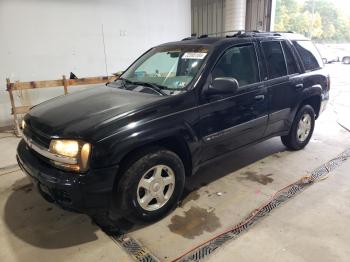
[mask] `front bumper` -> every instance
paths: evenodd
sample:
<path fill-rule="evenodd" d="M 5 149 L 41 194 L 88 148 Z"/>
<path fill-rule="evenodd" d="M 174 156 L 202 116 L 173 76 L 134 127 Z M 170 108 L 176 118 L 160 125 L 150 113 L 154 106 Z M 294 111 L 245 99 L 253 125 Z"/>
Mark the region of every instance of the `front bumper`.
<path fill-rule="evenodd" d="M 36 186 L 41 195 L 49 202 L 54 202 L 63 208 L 68 210 L 90 214 L 100 210 L 108 209 L 110 206 L 114 182 L 118 170 L 118 166 L 114 166 L 106 168 L 96 169 L 91 169 L 85 174 L 79 174 L 63 171 L 52 166 L 40 158 L 33 150 L 28 147 L 23 139 L 19 143 L 17 150 L 17 160 L 20 167 L 31 179 Z"/>

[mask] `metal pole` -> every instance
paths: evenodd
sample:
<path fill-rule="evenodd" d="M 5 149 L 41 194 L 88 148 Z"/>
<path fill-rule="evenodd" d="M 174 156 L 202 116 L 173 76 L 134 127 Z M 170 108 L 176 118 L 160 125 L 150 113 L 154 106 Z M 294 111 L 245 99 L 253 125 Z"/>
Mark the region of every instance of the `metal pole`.
<path fill-rule="evenodd" d="M 312 15 L 311 19 L 312 19 L 310 24 L 309 33 L 309 38 L 312 39 L 312 35 L 314 23 L 314 19 L 315 7 L 315 0 L 312 0 Z"/>

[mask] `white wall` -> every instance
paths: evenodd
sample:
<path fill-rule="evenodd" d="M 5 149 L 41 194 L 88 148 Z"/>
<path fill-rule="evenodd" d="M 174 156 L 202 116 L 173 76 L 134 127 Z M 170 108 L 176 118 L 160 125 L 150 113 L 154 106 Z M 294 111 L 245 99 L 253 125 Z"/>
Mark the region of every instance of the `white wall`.
<path fill-rule="evenodd" d="M 106 75 L 102 34 L 102 24 L 104 29 L 107 63 L 109 74 L 124 69 L 141 54 L 153 46 L 165 42 L 178 40 L 191 34 L 191 9 L 190 0 L 55 0 L 0 0 L 0 127 L 12 124 L 11 120 L 9 98 L 6 91 L 5 78 L 10 77 L 12 81 L 18 80 L 22 81 L 56 79 L 60 78 L 64 74 L 68 75 L 71 70 L 79 77 Z M 62 94 L 62 88 L 55 90 L 25 91 L 21 97 L 16 97 L 20 102 L 35 104 L 58 94 Z"/>

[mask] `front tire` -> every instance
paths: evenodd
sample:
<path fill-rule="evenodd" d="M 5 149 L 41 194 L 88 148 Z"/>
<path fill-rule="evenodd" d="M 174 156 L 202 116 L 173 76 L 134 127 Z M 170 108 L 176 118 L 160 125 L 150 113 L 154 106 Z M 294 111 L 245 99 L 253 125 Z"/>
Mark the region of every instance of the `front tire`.
<path fill-rule="evenodd" d="M 293 150 L 299 150 L 304 148 L 309 142 L 312 136 L 315 124 L 315 113 L 313 108 L 309 105 L 303 105 L 298 111 L 296 115 L 290 130 L 289 134 L 281 137 L 282 142 L 288 149 Z"/>
<path fill-rule="evenodd" d="M 173 152 L 163 148 L 154 148 L 144 151 L 132 160 L 129 163 L 122 173 L 120 182 L 119 182 L 116 196 L 119 200 L 119 207 L 121 213 L 126 219 L 135 223 L 150 222 L 156 221 L 162 218 L 176 206 L 183 192 L 185 180 L 185 171 L 184 166 L 179 156 Z"/>

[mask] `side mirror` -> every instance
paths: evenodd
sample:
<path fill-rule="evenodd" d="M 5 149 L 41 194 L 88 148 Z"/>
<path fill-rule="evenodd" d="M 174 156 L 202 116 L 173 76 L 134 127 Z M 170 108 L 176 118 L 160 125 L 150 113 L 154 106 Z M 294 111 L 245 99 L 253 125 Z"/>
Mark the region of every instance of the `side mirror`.
<path fill-rule="evenodd" d="M 235 78 L 225 77 L 218 77 L 220 78 L 215 78 L 206 91 L 205 94 L 210 96 L 215 95 L 226 95 L 233 94 L 237 91 L 239 87 L 239 83 L 238 82 Z"/>

